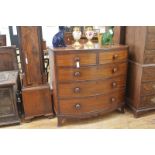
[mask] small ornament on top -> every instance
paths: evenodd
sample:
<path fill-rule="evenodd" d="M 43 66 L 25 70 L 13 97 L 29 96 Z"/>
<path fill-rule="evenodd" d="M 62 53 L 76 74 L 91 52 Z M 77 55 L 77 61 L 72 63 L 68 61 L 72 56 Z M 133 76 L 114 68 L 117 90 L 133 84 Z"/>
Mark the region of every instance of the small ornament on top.
<path fill-rule="evenodd" d="M 112 45 L 113 44 L 113 40 L 114 30 L 113 32 L 114 26 L 109 26 L 108 31 L 104 33 L 103 32 L 102 39 L 102 45 Z"/>
<path fill-rule="evenodd" d="M 56 36 L 54 36 L 52 41 L 53 47 L 57 48 L 58 47 L 66 47 L 65 41 L 64 40 L 64 36 L 65 26 L 59 26 L 59 32 L 54 35 Z"/>

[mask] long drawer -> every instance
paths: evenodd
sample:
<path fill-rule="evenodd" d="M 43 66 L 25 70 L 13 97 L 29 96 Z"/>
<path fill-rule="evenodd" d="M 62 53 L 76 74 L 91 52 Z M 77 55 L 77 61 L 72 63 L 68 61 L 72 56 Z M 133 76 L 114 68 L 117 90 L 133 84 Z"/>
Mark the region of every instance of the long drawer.
<path fill-rule="evenodd" d="M 99 64 L 114 63 L 120 61 L 127 60 L 127 54 L 128 56 L 127 50 L 120 50 L 118 51 L 114 51 L 100 52 L 99 55 Z"/>
<path fill-rule="evenodd" d="M 80 115 L 92 112 L 105 111 L 110 111 L 115 109 L 123 104 L 125 96 L 125 91 L 123 90 L 119 90 L 121 91 L 117 91 L 108 95 L 100 95 L 98 96 L 81 99 L 70 99 L 60 100 L 60 114 L 67 115 Z"/>
<path fill-rule="evenodd" d="M 57 66 L 76 66 L 76 63 L 79 62 L 80 66 L 91 65 L 95 65 L 96 63 L 96 53 L 92 52 L 92 53 L 90 52 L 88 53 L 83 53 L 71 54 L 73 53 L 69 54 L 62 54 L 56 55 L 56 58 Z"/>
<path fill-rule="evenodd" d="M 142 81 L 145 81 L 143 82 L 148 81 L 155 81 L 155 66 L 147 66 L 149 67 L 144 67 L 143 70 Z"/>
<path fill-rule="evenodd" d="M 74 68 L 59 68 L 58 71 L 58 80 L 61 81 L 70 81 L 87 80 L 95 80 L 99 79 L 112 77 L 120 75 L 124 75 L 125 72 L 126 74 L 127 67 L 127 63 L 125 62 L 123 63 L 116 63 L 103 65 L 97 66 L 88 67 Z"/>
<path fill-rule="evenodd" d="M 60 83 L 59 86 L 59 94 L 60 98 L 78 97 L 92 96 L 94 95 L 107 93 L 121 88 L 124 88 L 126 83 L 126 76 L 121 76 L 117 77 L 105 80 L 91 81 L 80 82 L 66 83 Z"/>

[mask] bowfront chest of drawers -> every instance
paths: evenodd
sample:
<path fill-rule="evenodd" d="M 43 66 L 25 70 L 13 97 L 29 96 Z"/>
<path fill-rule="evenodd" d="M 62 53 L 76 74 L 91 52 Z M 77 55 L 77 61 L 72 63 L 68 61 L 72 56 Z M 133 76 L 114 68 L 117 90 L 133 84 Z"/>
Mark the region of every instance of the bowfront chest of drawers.
<path fill-rule="evenodd" d="M 150 110 L 155 110 L 155 27 L 135 26 L 137 27 L 127 27 L 126 30 L 126 43 L 129 47 L 129 64 L 128 77 L 127 84 L 128 82 L 127 91 L 127 102 L 128 104 L 132 109 L 134 113 L 135 117 L 138 117 L 143 113 Z"/>
<path fill-rule="evenodd" d="M 127 62 L 127 58 L 128 54 L 127 50 L 127 46 L 114 45 L 110 47 L 101 47 L 97 46 L 93 49 L 86 49 L 82 48 L 78 49 L 74 49 L 70 46 L 65 48 L 61 48 L 49 49 L 50 54 L 51 76 L 51 83 L 53 88 L 54 98 L 54 107 L 56 114 L 58 118 L 58 125 L 62 124 L 64 118 L 71 119 L 77 119 L 90 117 L 99 115 L 100 114 L 110 112 L 118 109 L 123 112 L 124 111 L 125 91 L 126 82 Z"/>

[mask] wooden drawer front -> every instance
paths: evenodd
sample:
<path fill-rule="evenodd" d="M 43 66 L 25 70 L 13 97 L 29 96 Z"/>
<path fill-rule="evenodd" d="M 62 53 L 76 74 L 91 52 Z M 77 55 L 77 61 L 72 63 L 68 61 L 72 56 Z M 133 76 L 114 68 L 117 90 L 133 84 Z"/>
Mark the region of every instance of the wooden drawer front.
<path fill-rule="evenodd" d="M 149 107 L 155 106 L 155 95 L 150 95 L 148 96 L 142 97 L 140 106 L 142 107 L 146 107 L 144 108 Z"/>
<path fill-rule="evenodd" d="M 99 94 L 107 93 L 114 90 L 125 87 L 126 79 L 125 75 L 120 77 L 118 77 L 106 80 L 91 81 L 87 82 L 83 82 L 69 83 L 65 83 L 59 84 L 59 94 L 60 98 L 75 97 L 82 97 L 91 96 Z"/>
<path fill-rule="evenodd" d="M 148 83 L 143 83 L 141 86 L 141 95 L 151 94 L 155 94 L 155 82 L 146 82 Z"/>
<path fill-rule="evenodd" d="M 153 67 L 144 67 L 143 70 L 142 81 L 145 81 L 143 82 L 148 81 L 155 81 L 155 66 L 151 66 Z"/>
<path fill-rule="evenodd" d="M 127 53 L 128 55 L 127 50 L 121 50 L 119 51 L 111 51 L 103 52 L 99 53 L 99 63 L 102 64 L 108 63 L 115 62 L 123 60 L 127 60 Z"/>
<path fill-rule="evenodd" d="M 148 33 L 155 33 L 155 26 L 148 26 L 147 29 L 148 29 Z"/>
<path fill-rule="evenodd" d="M 146 47 L 146 49 L 155 49 L 155 34 L 148 33 L 150 34 L 147 34 Z"/>
<path fill-rule="evenodd" d="M 127 63 L 116 63 L 114 64 L 102 65 L 98 67 L 97 66 L 87 67 L 82 67 L 78 69 L 72 68 L 64 69 L 66 68 L 59 68 L 58 71 L 58 79 L 61 81 L 70 81 L 87 80 L 94 80 L 98 79 L 107 78 L 114 76 L 122 75 L 126 74 L 127 68 Z"/>
<path fill-rule="evenodd" d="M 78 115 L 87 113 L 92 112 L 99 111 L 103 111 L 105 110 L 110 111 L 115 109 L 121 105 L 124 101 L 124 97 L 125 93 L 124 91 L 125 90 L 121 91 L 109 94 L 110 95 L 103 95 L 92 97 L 87 98 L 83 99 L 72 99 L 60 100 L 60 114 L 73 115 Z"/>
<path fill-rule="evenodd" d="M 145 52 L 144 59 L 144 63 L 147 64 L 155 64 L 155 50 L 146 50 Z"/>
<path fill-rule="evenodd" d="M 96 63 L 96 53 L 78 53 L 76 54 L 65 54 L 67 55 L 63 54 L 61 55 L 56 55 L 57 66 L 76 66 L 76 63 L 79 62 L 80 66 L 87 65 L 95 65 Z"/>

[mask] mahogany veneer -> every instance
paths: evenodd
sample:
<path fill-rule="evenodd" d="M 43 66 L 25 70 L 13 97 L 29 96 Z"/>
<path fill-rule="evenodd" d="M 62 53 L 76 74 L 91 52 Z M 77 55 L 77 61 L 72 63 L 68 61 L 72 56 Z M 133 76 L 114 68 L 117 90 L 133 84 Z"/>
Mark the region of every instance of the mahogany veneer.
<path fill-rule="evenodd" d="M 110 46 L 101 47 L 96 43 L 96 47 L 92 49 L 85 49 L 83 46 L 79 49 L 75 49 L 70 46 L 63 48 L 59 48 L 49 49 L 50 54 L 51 80 L 54 96 L 54 108 L 56 112 L 58 119 L 58 125 L 61 125 L 64 118 L 71 119 L 76 119 L 89 117 L 96 116 L 100 114 L 110 112 L 119 109 L 123 112 L 125 100 L 126 75 L 127 71 L 127 61 L 128 53 L 127 46 L 116 45 Z"/>

